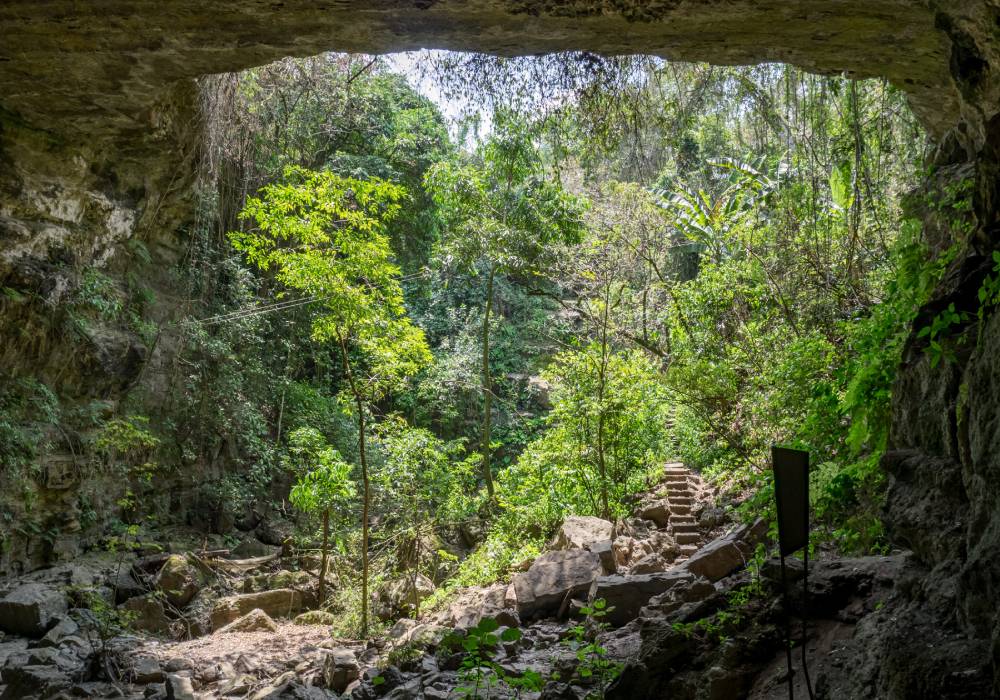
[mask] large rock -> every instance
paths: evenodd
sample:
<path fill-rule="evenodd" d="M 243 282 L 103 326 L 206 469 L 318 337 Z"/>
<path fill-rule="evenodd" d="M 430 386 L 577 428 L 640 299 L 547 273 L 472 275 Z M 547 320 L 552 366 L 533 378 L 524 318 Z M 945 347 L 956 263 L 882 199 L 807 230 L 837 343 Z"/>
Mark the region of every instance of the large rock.
<path fill-rule="evenodd" d="M 593 581 L 589 593 L 589 601 L 603 599 L 607 604 L 608 612 L 605 617 L 606 621 L 615 626 L 621 626 L 636 618 L 643 607 L 653 598 L 675 588 L 690 586 L 697 580 L 696 576 L 679 566 L 669 571 L 625 576 L 620 575 L 602 576 Z"/>
<path fill-rule="evenodd" d="M 177 608 L 181 608 L 188 604 L 204 583 L 201 572 L 187 560 L 184 556 L 175 554 L 168 557 L 156 578 L 155 584 L 157 590 L 161 592 L 166 601 Z"/>
<path fill-rule="evenodd" d="M 696 575 L 703 576 L 711 581 L 717 581 L 744 566 L 748 558 L 752 556 L 757 543 L 766 535 L 767 526 L 761 519 L 752 524 L 742 526 L 710 542 L 694 554 L 682 565 Z"/>
<path fill-rule="evenodd" d="M 614 527 L 611 522 L 592 516 L 568 516 L 561 524 L 552 544 L 551 548 L 557 550 L 580 549 L 590 549 L 593 545 L 611 540 Z"/>
<path fill-rule="evenodd" d="M 659 527 L 666 527 L 669 523 L 671 514 L 671 510 L 667 499 L 660 499 L 643 505 L 637 513 L 643 519 L 652 521 Z"/>
<path fill-rule="evenodd" d="M 360 666 L 353 652 L 345 648 L 335 648 L 326 653 L 323 668 L 323 674 L 326 687 L 338 693 L 343 692 L 349 684 L 360 677 Z"/>
<path fill-rule="evenodd" d="M 257 607 L 250 612 L 234 621 L 217 630 L 216 633 L 221 634 L 241 632 L 253 632 L 262 631 L 277 632 L 278 628 L 276 624 L 265 612 Z"/>
<path fill-rule="evenodd" d="M 373 606 L 376 616 L 384 621 L 399 617 L 411 615 L 414 610 L 418 608 L 420 603 L 432 594 L 436 589 L 432 581 L 421 573 L 414 577 L 406 576 L 386 582 L 380 586 L 373 596 Z"/>
<path fill-rule="evenodd" d="M 294 624 L 306 626 L 310 625 L 323 626 L 331 626 L 337 622 L 337 616 L 332 613 L 320 610 L 310 610 L 297 616 L 293 619 Z"/>
<path fill-rule="evenodd" d="M 220 598 L 215 603 L 211 613 L 211 622 L 213 630 L 217 630 L 258 608 L 271 617 L 288 617 L 296 615 L 302 608 L 302 597 L 300 592 L 290 589 L 277 589 L 269 591 Z"/>
<path fill-rule="evenodd" d="M 631 575 L 642 575 L 666 571 L 671 566 L 661 555 L 654 553 L 642 557 L 631 565 L 628 572 Z"/>
<path fill-rule="evenodd" d="M 549 552 L 538 557 L 528 571 L 514 576 L 513 583 L 517 600 L 518 612 L 522 620 L 557 613 L 563 604 L 573 597 L 585 595 L 594 580 L 604 572 L 598 554 L 584 550 L 562 550 Z"/>
<path fill-rule="evenodd" d="M 40 639 L 48 631 L 68 609 L 67 598 L 63 592 L 45 584 L 37 583 L 28 583 L 17 587 L 0 600 L 0 630 L 13 634 Z"/>
<path fill-rule="evenodd" d="M 129 614 L 130 619 L 129 626 L 137 630 L 149 632 L 156 634 L 164 634 L 170 631 L 171 621 L 166 615 L 162 602 L 153 594 L 130 598 L 120 608 Z"/>
<path fill-rule="evenodd" d="M 68 690 L 73 683 L 73 678 L 71 674 L 55 665 L 36 665 L 14 666 L 3 669 L 3 680 L 4 686 L 0 686 L 3 690 L 0 700 L 22 700 L 30 698 L 53 698 Z"/>

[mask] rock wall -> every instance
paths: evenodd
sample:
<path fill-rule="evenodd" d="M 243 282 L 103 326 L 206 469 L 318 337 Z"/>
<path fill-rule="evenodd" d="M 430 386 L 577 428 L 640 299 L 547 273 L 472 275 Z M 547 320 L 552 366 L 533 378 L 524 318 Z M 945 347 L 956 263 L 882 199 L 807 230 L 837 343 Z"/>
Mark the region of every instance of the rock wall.
<path fill-rule="evenodd" d="M 996 33 L 1000 10 L 983 0 L 636 0 L 403 0 L 174 1 L 156 3 L 122 0 L 101 3 L 9 1 L 0 6 L 4 38 L 0 45 L 0 286 L 16 293 L 0 300 L 0 370 L 6 379 L 31 373 L 72 400 L 118 400 L 159 352 L 127 329 L 111 327 L 84 339 L 67 333 L 58 318 L 83 271 L 96 267 L 122 272 L 138 265 L 128 254 L 129 241 L 140 241 L 152 252 L 151 270 L 175 257 L 173 234 L 190 213 L 190 194 L 201 124 L 194 77 L 244 68 L 284 56 L 314 54 L 324 50 L 375 52 L 430 47 L 479 50 L 508 54 L 574 49 L 622 53 L 651 53 L 673 59 L 739 63 L 780 60 L 821 72 L 848 71 L 860 77 L 885 76 L 902 89 L 938 144 L 936 172 L 928 182 L 928 191 L 967 180 L 972 184 L 972 215 L 958 224 L 928 220 L 927 240 L 938 251 L 959 240 L 960 249 L 937 293 L 915 324 L 918 329 L 949 303 L 976 316 L 978 290 L 998 243 L 997 214 L 1000 209 L 1000 48 Z M 972 634 L 1000 639 L 1000 376 L 1000 316 L 994 315 L 979 328 L 970 322 L 970 340 L 955 360 L 932 365 L 915 335 L 908 349 L 895 395 L 892 448 L 885 465 L 893 479 L 886 515 L 891 534 L 944 576 L 940 594 L 956 601 L 959 621 Z M 66 504 L 58 497 L 47 507 L 56 512 Z"/>

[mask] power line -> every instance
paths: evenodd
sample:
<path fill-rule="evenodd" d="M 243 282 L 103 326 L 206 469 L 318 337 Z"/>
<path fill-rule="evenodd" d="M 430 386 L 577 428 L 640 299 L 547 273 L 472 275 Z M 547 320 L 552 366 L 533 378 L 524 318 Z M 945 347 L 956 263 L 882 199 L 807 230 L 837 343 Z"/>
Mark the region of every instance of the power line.
<path fill-rule="evenodd" d="M 181 322 L 185 323 L 200 323 L 206 325 L 213 325 L 230 321 L 240 320 L 270 313 L 284 311 L 331 298 L 333 294 L 326 295 L 311 295 L 306 297 L 243 308 L 202 319 L 197 319 Z M 403 282 L 429 275 L 430 271 L 425 269 L 419 272 L 400 277 L 399 281 Z"/>

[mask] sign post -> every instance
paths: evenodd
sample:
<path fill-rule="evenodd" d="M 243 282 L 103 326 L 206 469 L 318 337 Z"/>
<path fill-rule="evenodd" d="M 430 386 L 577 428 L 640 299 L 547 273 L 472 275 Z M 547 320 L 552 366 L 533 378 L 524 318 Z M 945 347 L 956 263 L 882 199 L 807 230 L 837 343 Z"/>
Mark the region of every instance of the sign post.
<path fill-rule="evenodd" d="M 807 620 L 806 615 L 806 605 L 808 589 L 809 497 L 809 456 L 807 452 L 774 446 L 772 450 L 772 457 L 779 538 L 779 550 L 783 591 L 786 615 L 786 656 L 788 671 L 789 700 L 794 700 L 793 674 L 791 640 L 791 611 L 788 602 L 788 587 L 785 560 L 786 556 L 802 548 L 804 566 L 803 589 L 802 635 L 801 646 L 803 673 L 810 698 L 814 698 L 806 662 Z"/>

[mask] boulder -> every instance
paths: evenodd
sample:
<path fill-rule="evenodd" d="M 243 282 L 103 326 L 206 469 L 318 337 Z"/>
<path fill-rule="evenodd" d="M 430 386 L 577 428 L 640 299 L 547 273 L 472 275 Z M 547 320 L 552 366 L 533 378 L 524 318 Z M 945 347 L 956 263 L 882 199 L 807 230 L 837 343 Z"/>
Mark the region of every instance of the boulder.
<path fill-rule="evenodd" d="M 164 674 L 159 662 L 156 658 L 149 656 L 140 656 L 134 660 L 130 669 L 130 675 L 134 683 L 144 685 L 162 682 L 164 679 Z"/>
<path fill-rule="evenodd" d="M 10 658 L 18 656 L 27 651 L 28 645 L 28 640 L 23 638 L 17 637 L 0 642 L 0 670 L 4 667 Z"/>
<path fill-rule="evenodd" d="M 131 614 L 130 626 L 137 630 L 160 634 L 169 633 L 171 622 L 166 616 L 162 602 L 152 593 L 147 595 L 131 598 L 122 605 L 121 609 Z"/>
<path fill-rule="evenodd" d="M 629 570 L 629 575 L 637 575 L 654 573 L 666 571 L 671 565 L 659 554 L 653 553 L 642 557 L 632 564 Z"/>
<path fill-rule="evenodd" d="M 71 617 L 64 617 L 59 620 L 57 624 L 48 631 L 38 643 L 38 647 L 51 647 L 58 646 L 65 638 L 76 635 L 80 632 L 80 627 Z"/>
<path fill-rule="evenodd" d="M 237 559 L 244 558 L 254 558 L 277 555 L 281 550 L 281 546 L 273 546 L 265 544 L 254 538 L 250 538 L 242 541 L 235 547 L 230 550 L 230 556 Z"/>
<path fill-rule="evenodd" d="M 147 590 L 133 574 L 131 565 L 118 571 L 116 576 L 113 572 L 108 579 L 108 584 L 114 592 L 115 598 L 115 604 L 120 604 L 131 598 L 145 594 Z"/>
<path fill-rule="evenodd" d="M 663 531 L 653 531 L 650 535 L 647 541 L 648 545 L 652 552 L 659 555 L 668 562 L 672 562 L 678 555 L 680 551 L 677 541 L 669 532 Z"/>
<path fill-rule="evenodd" d="M 664 592 L 653 597 L 640 613 L 640 617 L 660 617 L 669 616 L 690 604 L 696 604 L 707 600 L 718 593 L 716 587 L 705 578 L 698 577 L 689 583 L 673 587 Z"/>
<path fill-rule="evenodd" d="M 323 666 L 323 676 L 327 688 L 338 693 L 343 692 L 349 684 L 360 677 L 360 666 L 353 652 L 345 648 L 335 648 L 326 653 Z"/>
<path fill-rule="evenodd" d="M 331 613 L 319 610 L 310 610 L 295 617 L 293 622 L 297 625 L 311 625 L 332 626 L 336 621 L 336 616 Z"/>
<path fill-rule="evenodd" d="M 611 574 L 617 572 L 617 566 L 615 554 L 611 540 L 604 540 L 593 544 L 588 547 L 590 551 L 598 555 L 601 562 L 604 573 Z"/>
<path fill-rule="evenodd" d="M 255 530 L 255 535 L 257 539 L 264 544 L 283 549 L 286 543 L 290 540 L 294 533 L 294 526 L 288 521 L 277 519 L 265 519 L 259 524 Z"/>
<path fill-rule="evenodd" d="M 718 538 L 703 547 L 694 554 L 682 565 L 694 574 L 704 577 L 713 582 L 721 579 L 745 565 L 748 558 L 752 555 L 757 543 L 766 535 L 767 527 L 763 520 L 759 520 L 752 524 L 741 526 Z"/>
<path fill-rule="evenodd" d="M 192 681 L 190 678 L 176 674 L 172 674 L 167 677 L 165 685 L 167 700 L 198 700 L 198 696 L 195 693 Z"/>
<path fill-rule="evenodd" d="M 199 591 L 186 607 L 184 613 L 186 624 L 191 635 L 196 637 L 206 635 L 212 632 L 211 614 L 219 594 L 209 586 Z"/>
<path fill-rule="evenodd" d="M 10 666 L 3 669 L 3 692 L 0 696 L 3 700 L 12 700 L 28 698 L 52 698 L 69 689 L 73 684 L 72 675 L 54 665 L 38 665 Z"/>
<path fill-rule="evenodd" d="M 638 617 L 641 610 L 651 599 L 677 587 L 686 587 L 695 583 L 698 578 L 680 566 L 665 572 L 626 576 L 616 575 L 598 577 L 590 587 L 589 600 L 603 599 L 607 604 L 608 613 L 604 619 L 614 626 L 621 626 Z"/>
<path fill-rule="evenodd" d="M 68 608 L 67 598 L 62 591 L 42 583 L 28 583 L 17 587 L 0 600 L 0 630 L 12 634 L 34 638 L 40 638 L 57 622 L 59 617 L 67 612 Z"/>
<path fill-rule="evenodd" d="M 300 592 L 290 589 L 278 589 L 270 591 L 225 597 L 215 601 L 210 617 L 213 630 L 217 630 L 258 608 L 271 617 L 289 617 L 298 613 L 302 606 L 302 597 Z"/>
<path fill-rule="evenodd" d="M 256 608 L 245 615 L 217 630 L 216 633 L 221 634 L 240 632 L 249 632 L 264 631 L 277 632 L 278 628 L 275 622 L 261 609 Z"/>
<path fill-rule="evenodd" d="M 574 549 L 547 552 L 538 557 L 528 571 L 514 576 L 513 583 L 516 595 L 518 610 L 521 620 L 557 613 L 565 601 L 586 593 L 595 579 L 602 574 L 603 569 L 599 556 L 591 551 Z"/>
<path fill-rule="evenodd" d="M 646 504 L 639 510 L 638 515 L 643 519 L 652 521 L 659 527 L 665 527 L 669 524 L 671 513 L 670 507 L 668 501 L 664 499 L 660 499 Z"/>
<path fill-rule="evenodd" d="M 162 593 L 165 600 L 170 604 L 178 608 L 186 606 L 196 594 L 204 583 L 201 573 L 182 555 L 175 554 L 168 557 L 159 572 L 155 580 L 156 589 Z"/>
<path fill-rule="evenodd" d="M 550 549 L 558 550 L 579 549 L 591 549 L 592 545 L 611 541 L 614 527 L 611 522 L 592 516 L 568 516 L 561 524 Z"/>
<path fill-rule="evenodd" d="M 432 581 L 421 573 L 414 578 L 406 576 L 386 582 L 380 586 L 373 596 L 373 607 L 375 615 L 383 621 L 412 614 L 413 610 L 417 608 L 421 602 L 431 595 L 436 589 Z"/>

